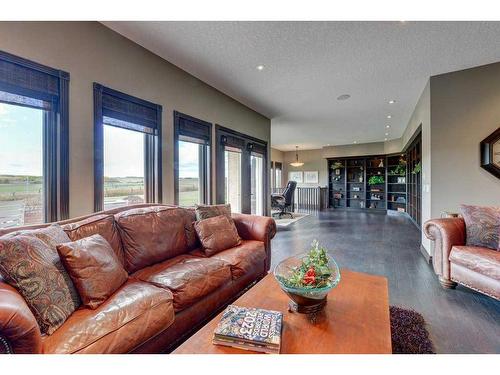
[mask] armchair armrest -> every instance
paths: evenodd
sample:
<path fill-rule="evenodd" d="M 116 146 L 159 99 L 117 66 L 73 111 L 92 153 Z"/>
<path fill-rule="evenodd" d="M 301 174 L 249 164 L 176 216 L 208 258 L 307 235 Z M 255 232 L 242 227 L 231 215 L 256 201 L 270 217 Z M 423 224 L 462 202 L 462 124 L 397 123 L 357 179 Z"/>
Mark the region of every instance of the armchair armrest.
<path fill-rule="evenodd" d="M 273 218 L 269 217 L 234 213 L 233 212 L 232 217 L 235 223 L 238 232 L 241 237 L 246 240 L 255 240 L 264 242 L 267 257 L 266 258 L 266 270 L 270 270 L 271 258 L 271 239 L 276 235 L 276 224 Z"/>
<path fill-rule="evenodd" d="M 35 318 L 21 295 L 15 289 L 4 282 L 0 281 L 0 344 L 4 352 L 22 353 L 26 354 L 35 353 L 41 353 L 42 344 L 41 339 L 41 333 Z"/>
<path fill-rule="evenodd" d="M 452 287 L 456 284 L 450 280 L 450 269 L 449 258 L 451 250 L 453 246 L 465 245 L 466 232 L 464 218 L 444 218 L 442 219 L 433 219 L 426 222 L 423 228 L 426 237 L 434 241 L 434 251 L 432 259 L 435 273 L 439 276 L 439 280 L 444 287 Z"/>

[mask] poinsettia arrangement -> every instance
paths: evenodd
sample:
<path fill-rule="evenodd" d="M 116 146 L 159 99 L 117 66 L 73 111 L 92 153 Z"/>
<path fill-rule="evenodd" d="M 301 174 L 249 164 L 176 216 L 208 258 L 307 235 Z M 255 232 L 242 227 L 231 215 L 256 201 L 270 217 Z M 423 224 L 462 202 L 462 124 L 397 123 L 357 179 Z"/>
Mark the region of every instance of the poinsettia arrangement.
<path fill-rule="evenodd" d="M 333 281 L 333 273 L 330 267 L 326 249 L 320 246 L 318 240 L 313 240 L 311 247 L 312 247 L 307 256 L 302 259 L 302 263 L 298 266 L 293 268 L 291 274 L 287 277 L 282 277 L 282 282 L 286 285 L 293 288 L 321 288 L 330 286 Z"/>

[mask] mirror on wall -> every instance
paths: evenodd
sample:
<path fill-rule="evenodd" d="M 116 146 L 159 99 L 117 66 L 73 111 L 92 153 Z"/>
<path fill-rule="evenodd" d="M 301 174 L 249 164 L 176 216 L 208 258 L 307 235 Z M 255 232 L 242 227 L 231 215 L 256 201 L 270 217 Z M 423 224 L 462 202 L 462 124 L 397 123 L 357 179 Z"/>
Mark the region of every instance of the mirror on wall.
<path fill-rule="evenodd" d="M 500 179 L 500 127 L 487 137 L 480 143 L 481 157 L 481 167 Z"/>

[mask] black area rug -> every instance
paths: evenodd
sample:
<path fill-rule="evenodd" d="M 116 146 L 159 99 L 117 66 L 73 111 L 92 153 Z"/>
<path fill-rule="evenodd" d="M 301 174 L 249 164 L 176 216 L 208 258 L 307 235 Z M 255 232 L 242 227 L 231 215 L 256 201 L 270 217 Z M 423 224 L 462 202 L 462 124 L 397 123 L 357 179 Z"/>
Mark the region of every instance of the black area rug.
<path fill-rule="evenodd" d="M 425 321 L 422 315 L 412 310 L 394 306 L 390 306 L 390 320 L 391 328 L 392 348 L 393 354 L 434 354 L 433 344 L 429 337 L 429 334 L 425 327 Z"/>

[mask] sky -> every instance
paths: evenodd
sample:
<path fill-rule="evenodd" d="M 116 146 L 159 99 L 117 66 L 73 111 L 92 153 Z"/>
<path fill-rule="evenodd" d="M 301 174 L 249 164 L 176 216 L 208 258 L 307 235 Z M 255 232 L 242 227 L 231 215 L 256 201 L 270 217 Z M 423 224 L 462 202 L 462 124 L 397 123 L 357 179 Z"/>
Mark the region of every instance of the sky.
<path fill-rule="evenodd" d="M 0 103 L 0 174 L 27 175 L 41 176 L 43 167 L 42 162 L 42 130 L 43 123 L 42 110 Z"/>
<path fill-rule="evenodd" d="M 42 161 L 42 110 L 0 103 L 0 174 L 42 176 Z M 144 170 L 144 139 L 143 134 L 136 132 L 110 126 L 105 126 L 104 137 L 105 171 L 105 177 L 143 176 Z M 186 142 L 179 142 L 180 178 L 198 177 L 198 145 Z"/>

